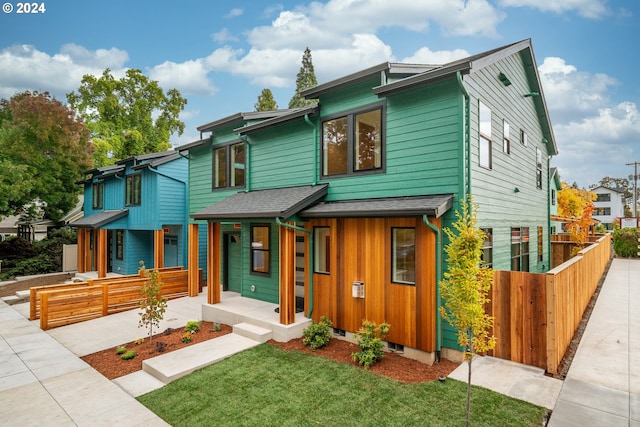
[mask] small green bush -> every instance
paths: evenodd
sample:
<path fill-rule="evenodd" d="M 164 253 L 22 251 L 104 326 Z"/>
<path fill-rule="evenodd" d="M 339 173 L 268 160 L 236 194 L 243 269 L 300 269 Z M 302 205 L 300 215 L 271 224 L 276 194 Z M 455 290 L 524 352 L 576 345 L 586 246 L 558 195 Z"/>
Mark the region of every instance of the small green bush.
<path fill-rule="evenodd" d="M 120 356 L 122 360 L 129 360 L 135 357 L 137 353 L 136 352 L 135 350 L 131 350 L 124 353 Z"/>
<path fill-rule="evenodd" d="M 128 349 L 124 346 L 118 346 L 116 349 L 116 354 L 120 355 L 124 354 L 127 350 Z"/>
<path fill-rule="evenodd" d="M 222 327 L 220 323 L 214 322 L 212 328 L 214 332 L 218 332 L 221 331 Z"/>
<path fill-rule="evenodd" d="M 197 321 L 188 321 L 184 329 L 188 332 L 195 333 L 199 330 L 201 326 L 201 322 Z"/>
<path fill-rule="evenodd" d="M 309 326 L 303 330 L 303 344 L 309 347 L 314 351 L 327 345 L 331 338 L 331 333 L 332 321 L 327 317 L 323 315 L 318 323 L 314 322 Z"/>
<path fill-rule="evenodd" d="M 614 250 L 617 255 L 621 257 L 637 257 L 638 250 L 638 229 L 628 228 L 614 230 L 613 240 L 614 238 Z"/>
<path fill-rule="evenodd" d="M 375 322 L 365 321 L 359 331 L 355 336 L 357 337 L 359 346 L 361 351 L 352 354 L 353 360 L 356 361 L 365 368 L 369 368 L 378 361 L 382 359 L 384 355 L 384 347 L 383 340 L 389 332 L 390 326 L 388 323 L 383 323 L 377 326 Z"/>

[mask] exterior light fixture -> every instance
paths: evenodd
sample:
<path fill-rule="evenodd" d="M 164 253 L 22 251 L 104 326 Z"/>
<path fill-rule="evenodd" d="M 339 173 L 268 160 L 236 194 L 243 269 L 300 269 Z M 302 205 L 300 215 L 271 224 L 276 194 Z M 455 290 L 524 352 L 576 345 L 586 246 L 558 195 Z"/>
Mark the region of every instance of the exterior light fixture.
<path fill-rule="evenodd" d="M 505 85 L 503 86 L 507 86 L 511 85 L 511 83 L 510 81 L 504 73 L 500 72 L 498 76 L 499 80 Z"/>

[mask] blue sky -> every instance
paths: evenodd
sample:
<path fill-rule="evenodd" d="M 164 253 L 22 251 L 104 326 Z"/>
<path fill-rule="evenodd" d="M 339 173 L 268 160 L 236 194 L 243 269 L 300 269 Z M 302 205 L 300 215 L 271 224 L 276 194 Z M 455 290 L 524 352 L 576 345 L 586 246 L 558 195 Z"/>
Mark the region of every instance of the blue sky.
<path fill-rule="evenodd" d="M 107 66 L 119 77 L 129 68 L 140 69 L 167 90 L 176 87 L 189 102 L 181 116 L 186 125 L 184 134 L 171 137 L 175 147 L 200 138 L 196 126 L 242 111 L 253 111 L 258 95 L 265 86 L 271 89 L 280 108 L 286 108 L 295 88 L 295 79 L 305 47 L 310 47 L 319 84 L 386 61 L 439 64 L 531 37 L 560 154 L 552 159 L 552 165 L 559 167 L 561 179 L 585 187 L 598 182 L 603 176 L 626 177 L 634 170 L 624 164 L 640 160 L 640 80 L 636 75 L 640 20 L 640 2 L 634 0 L 393 0 L 256 1 L 164 0 L 107 1 L 45 0 L 43 14 L 17 14 L 18 3 L 11 0 L 12 13 L 0 13 L 0 99 L 24 90 L 48 91 L 64 102 L 67 93 L 77 89 L 84 74 L 100 75 Z"/>

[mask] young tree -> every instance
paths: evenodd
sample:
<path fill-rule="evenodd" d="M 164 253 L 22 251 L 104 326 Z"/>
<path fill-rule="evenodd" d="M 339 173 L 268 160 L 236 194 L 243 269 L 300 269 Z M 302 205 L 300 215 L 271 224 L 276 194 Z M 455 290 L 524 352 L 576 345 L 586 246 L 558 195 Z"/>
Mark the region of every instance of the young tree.
<path fill-rule="evenodd" d="M 58 220 L 78 203 L 77 196 L 80 190 L 76 182 L 83 172 L 91 167 L 92 147 L 89 140 L 89 130 L 75 112 L 48 94 L 28 91 L 14 95 L 10 100 L 0 100 L 0 214 L 5 215 L 13 214 L 23 211 L 26 205 L 36 203 L 47 218 Z"/>
<path fill-rule="evenodd" d="M 566 182 L 561 183 L 562 189 L 557 193 L 558 209 L 558 215 L 569 218 L 575 219 L 568 223 L 567 227 L 572 241 L 577 244 L 576 249 L 579 251 L 586 240 L 592 220 L 592 214 L 594 210 L 593 202 L 598 198 L 596 194 L 590 191 L 569 186 Z"/>
<path fill-rule="evenodd" d="M 118 160 L 136 155 L 167 150 L 170 146 L 169 140 L 172 133 L 177 132 L 180 136 L 184 130 L 184 123 L 178 119 L 187 102 L 176 89 L 170 89 L 165 93 L 156 81 L 151 81 L 138 69 L 131 69 L 126 72 L 126 76 L 117 80 L 107 68 L 99 79 L 91 75 L 85 75 L 77 92 L 67 94 L 68 103 L 84 117 L 91 131 L 91 137 L 95 148 L 94 163 L 96 167 L 111 164 Z"/>
<path fill-rule="evenodd" d="M 485 352 L 495 347 L 495 338 L 491 333 L 493 326 L 493 318 L 485 313 L 484 307 L 489 301 L 488 295 L 493 281 L 493 271 L 487 267 L 481 267 L 481 258 L 485 233 L 477 227 L 477 206 L 470 197 L 469 202 L 462 200 L 460 210 L 456 212 L 457 221 L 453 225 L 454 231 L 448 228 L 444 230 L 450 242 L 445 249 L 448 259 L 448 271 L 444 273 L 444 278 L 440 283 L 441 295 L 444 301 L 441 311 L 443 318 L 458 331 L 458 342 L 465 350 L 465 358 L 468 364 L 468 377 L 466 407 L 466 426 L 470 424 L 470 407 L 472 359 L 475 354 Z"/>
<path fill-rule="evenodd" d="M 307 47 L 304 52 L 302 59 L 302 64 L 296 78 L 296 91 L 289 103 L 288 108 L 292 109 L 305 107 L 317 104 L 317 100 L 306 100 L 300 96 L 300 92 L 317 85 L 317 81 L 314 70 L 310 49 Z"/>
<path fill-rule="evenodd" d="M 149 331 L 149 337 L 151 342 L 153 335 L 153 327 L 159 327 L 159 323 L 163 318 L 167 305 L 167 299 L 161 295 L 161 290 L 162 284 L 159 280 L 159 275 L 156 269 L 151 271 L 146 269 L 143 262 L 141 260 L 141 272 L 148 280 L 143 283 L 140 290 L 143 298 L 140 302 L 140 309 L 142 310 L 139 314 L 141 318 L 139 322 L 139 327 L 146 327 Z"/>
<path fill-rule="evenodd" d="M 255 112 L 266 111 L 270 111 L 278 109 L 277 104 L 270 89 L 268 88 L 264 88 L 259 96 L 257 101 L 255 105 Z"/>

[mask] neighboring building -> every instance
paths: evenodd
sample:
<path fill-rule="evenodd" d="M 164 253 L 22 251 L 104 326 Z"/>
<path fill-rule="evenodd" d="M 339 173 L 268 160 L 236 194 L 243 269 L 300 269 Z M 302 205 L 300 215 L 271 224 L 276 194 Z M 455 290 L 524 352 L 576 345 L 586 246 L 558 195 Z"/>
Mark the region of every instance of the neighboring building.
<path fill-rule="evenodd" d="M 6 217 L 0 217 L 0 242 L 5 240 L 11 237 L 18 236 L 18 225 L 20 218 L 17 216 L 8 216 Z"/>
<path fill-rule="evenodd" d="M 187 160 L 175 151 L 163 152 L 136 156 L 120 161 L 114 165 L 86 171 L 85 180 L 80 182 L 84 187 L 84 217 L 70 224 L 78 229 L 78 271 L 98 271 L 98 277 L 104 277 L 108 271 L 123 274 L 136 274 L 141 260 L 147 268 L 186 265 L 187 257 L 187 189 L 188 169 Z"/>
<path fill-rule="evenodd" d="M 594 202 L 594 210 L 592 217 L 600 222 L 609 230 L 613 230 L 613 224 L 617 221 L 619 225 L 619 219 L 624 218 L 624 190 L 619 188 L 613 189 L 601 186 L 600 186 L 590 190 L 597 195 L 597 199 Z"/>
<path fill-rule="evenodd" d="M 458 349 L 455 331 L 440 321 L 438 283 L 447 267 L 442 247 L 447 243 L 443 228 L 452 226 L 460 200 L 472 195 L 479 208 L 479 225 L 488 233 L 483 262 L 495 269 L 546 272 L 549 268 L 550 173 L 548 161 L 557 151 L 530 41 L 526 40 L 439 66 L 384 63 L 301 92 L 306 99 L 318 99 L 318 106 L 273 113 L 272 117 L 250 113 L 233 115 L 200 127 L 201 139 L 177 149 L 189 155 L 189 187 L 190 241 L 198 239 L 204 254 L 189 253 L 189 270 L 207 266 L 209 304 L 220 302 L 220 289 L 236 291 L 244 296 L 280 304 L 280 323 L 294 323 L 296 307 L 316 320 L 326 314 L 339 332 L 357 332 L 364 319 L 391 324 L 388 340 L 393 348 L 417 349 L 434 356 L 446 348 Z"/>
<path fill-rule="evenodd" d="M 558 220 L 558 193 L 562 188 L 560 179 L 558 171 L 556 167 L 550 167 L 550 214 L 551 218 L 550 229 L 551 234 L 563 233 L 563 222 Z"/>

